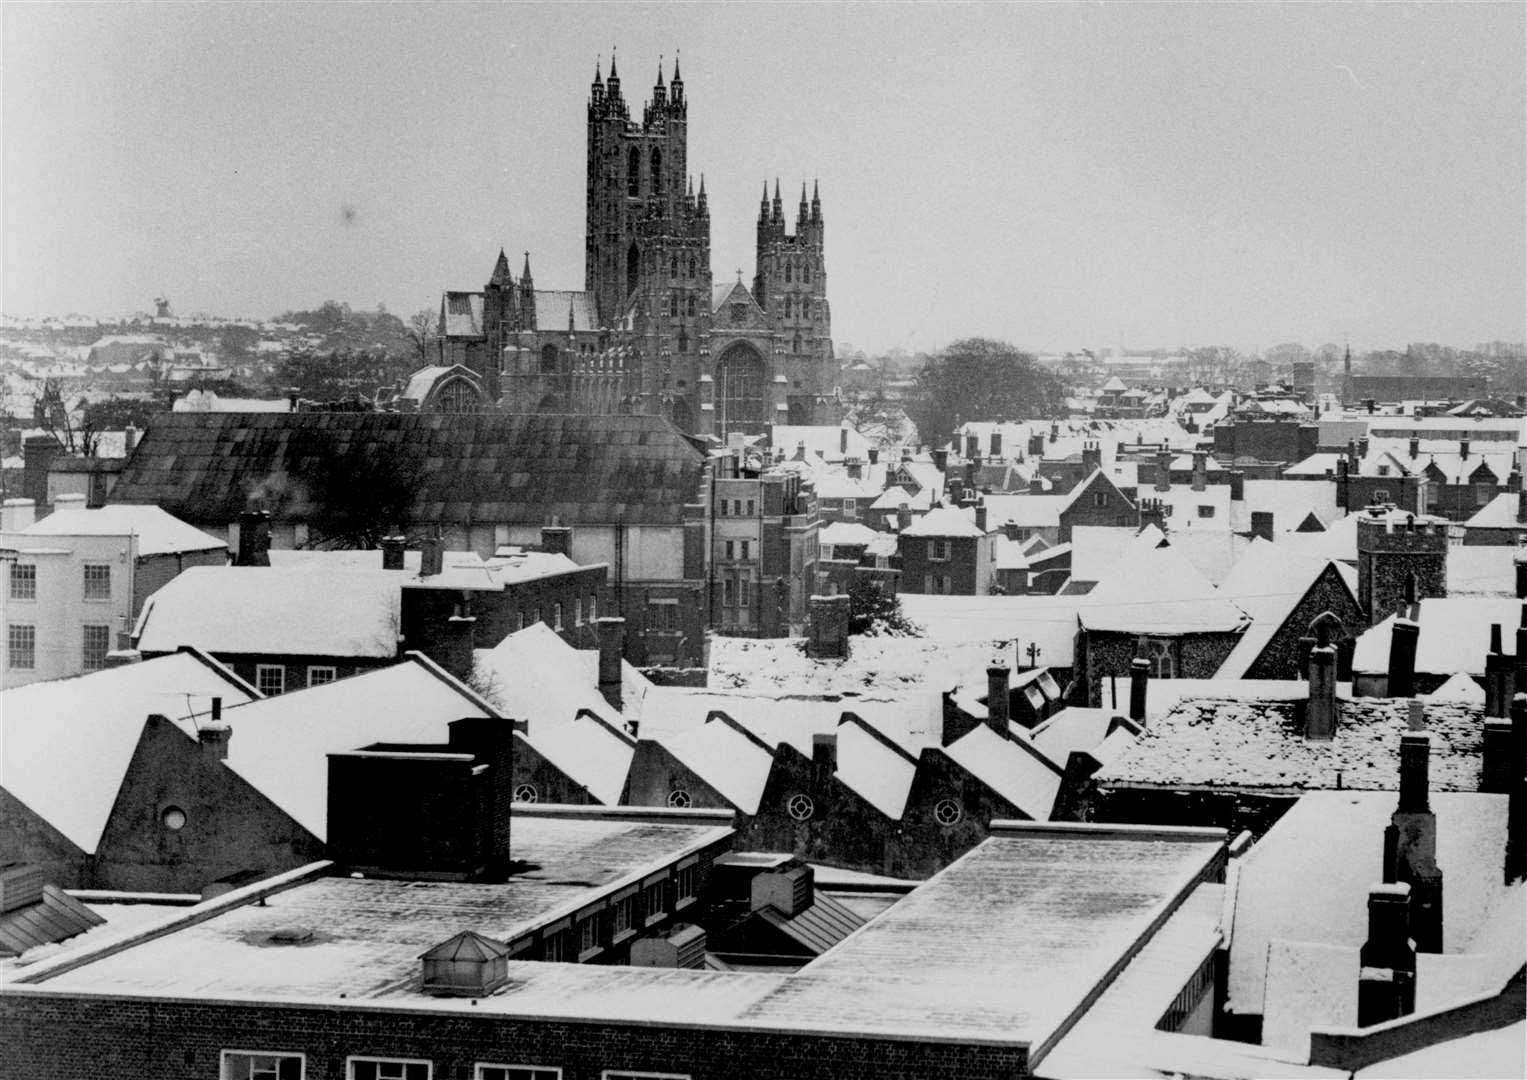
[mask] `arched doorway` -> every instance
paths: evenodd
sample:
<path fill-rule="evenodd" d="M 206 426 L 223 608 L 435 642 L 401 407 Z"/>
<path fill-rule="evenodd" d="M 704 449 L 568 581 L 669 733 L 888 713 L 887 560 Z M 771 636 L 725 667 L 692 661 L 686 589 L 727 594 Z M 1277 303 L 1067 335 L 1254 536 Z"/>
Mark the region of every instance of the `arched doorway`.
<path fill-rule="evenodd" d="M 762 358 L 754 347 L 739 341 L 727 348 L 718 361 L 715 370 L 715 404 L 717 434 L 724 438 L 734 430 L 752 435 L 766 433 L 768 426 L 765 390 L 766 369 Z"/>

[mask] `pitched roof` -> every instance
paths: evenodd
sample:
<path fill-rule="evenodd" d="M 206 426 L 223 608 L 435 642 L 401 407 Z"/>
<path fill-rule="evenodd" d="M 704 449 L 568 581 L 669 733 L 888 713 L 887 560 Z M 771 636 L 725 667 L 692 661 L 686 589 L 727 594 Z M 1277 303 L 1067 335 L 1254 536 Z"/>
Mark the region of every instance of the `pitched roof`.
<path fill-rule="evenodd" d="M 1222 596 L 1183 554 L 1170 546 L 1130 551 L 1090 593 L 1078 600 L 1077 609 L 1082 625 L 1089 630 L 1137 633 L 1186 633 L 1239 630 L 1248 621 L 1244 612 Z"/>
<path fill-rule="evenodd" d="M 479 337 L 483 336 L 482 323 L 483 293 L 479 292 L 453 292 L 445 292 L 443 304 L 444 325 L 441 332 L 447 337 Z"/>
<path fill-rule="evenodd" d="M 598 330 L 593 294 L 583 291 L 553 290 L 536 290 L 534 294 L 536 325 L 540 331 L 565 331 L 569 329 L 580 332 Z M 569 328 L 569 315 L 571 309 L 572 324 Z"/>
<path fill-rule="evenodd" d="M 464 378 L 481 388 L 481 379 L 475 371 L 462 365 L 437 365 L 424 367 L 413 371 L 399 397 L 421 403 L 427 400 L 431 392 L 445 379 L 454 373 L 456 377 Z"/>
<path fill-rule="evenodd" d="M 210 707 L 210 698 L 221 697 L 227 705 L 257 699 L 259 694 L 226 668 L 200 653 L 185 652 L 73 678 L 37 683 L 0 692 L 0 785 L 87 854 L 95 851 L 150 713 L 175 718 Z"/>
<path fill-rule="evenodd" d="M 676 758 L 703 779 L 744 814 L 756 815 L 774 760 L 772 749 L 742 724 L 720 713 L 710 715 L 704 724 L 679 733 L 659 736 L 658 740 Z"/>
<path fill-rule="evenodd" d="M 1006 800 L 1034 820 L 1045 821 L 1050 817 L 1062 777 L 1062 771 L 1031 745 L 1026 735 L 1003 738 L 984 723 L 977 725 L 944 748 L 948 756 Z"/>
<path fill-rule="evenodd" d="M 1136 741 L 1096 775 L 1100 784 L 1177 788 L 1196 787 L 1263 789 L 1286 791 L 1325 789 L 1397 790 L 1401 736 L 1408 731 L 1408 700 L 1375 698 L 1338 699 L 1335 733 L 1331 741 L 1307 741 L 1297 720 L 1296 701 L 1238 701 L 1210 698 L 1187 699 L 1149 725 Z M 1433 791 L 1478 791 L 1484 722 L 1479 706 L 1429 703 L 1426 712 L 1428 730 L 1433 734 L 1429 771 Z"/>
<path fill-rule="evenodd" d="M 97 508 L 60 509 L 36 522 L 12 538 L 51 536 L 114 536 L 132 534 L 138 536 L 138 555 L 143 556 L 226 549 L 226 543 L 187 524 L 156 506 L 109 505 Z"/>
<path fill-rule="evenodd" d="M 227 523 L 261 496 L 276 520 L 323 522 L 323 491 L 335 475 L 365 475 L 394 461 L 419 469 L 410 513 L 413 521 L 450 523 L 545 522 L 557 517 L 566 523 L 672 524 L 682 520 L 683 504 L 696 496 L 704 458 L 699 449 L 661 417 L 501 414 L 298 413 L 269 415 L 190 413 L 156 416 L 110 495 L 112 503 L 152 503 L 187 521 Z"/>
<path fill-rule="evenodd" d="M 1507 655 L 1515 655 L 1514 628 L 1519 625 L 1523 601 L 1512 598 L 1472 597 L 1439 597 L 1420 600 L 1417 621 L 1420 628 L 1416 649 L 1415 672 L 1448 675 L 1460 672 L 1483 675 L 1492 623 L 1502 626 L 1502 650 Z M 1395 616 L 1391 615 L 1359 635 L 1353 653 L 1353 671 L 1363 673 L 1387 673 Z"/>
<path fill-rule="evenodd" d="M 1252 622 L 1215 675 L 1219 678 L 1241 678 L 1257 659 L 1294 609 L 1330 566 L 1351 595 L 1357 582 L 1350 568 L 1323 558 L 1307 555 L 1258 537 L 1254 539 L 1219 587 L 1220 594 L 1233 602 L 1251 617 Z M 1353 606 L 1357 607 L 1357 597 L 1352 595 Z"/>
<path fill-rule="evenodd" d="M 902 532 L 902 536 L 919 537 L 979 538 L 986 535 L 985 531 L 977 527 L 967 509 L 952 507 L 938 507 L 920 517 Z"/>
<path fill-rule="evenodd" d="M 134 632 L 136 648 L 147 653 L 169 652 L 190 645 L 215 654 L 262 654 L 385 659 L 397 657 L 401 628 L 401 591 L 406 572 L 379 570 L 327 570 L 319 567 L 190 567 L 151 596 L 145 604 Z"/>
<path fill-rule="evenodd" d="M 892 821 L 899 821 L 903 814 L 917 767 L 916 758 L 868 725 L 845 716 L 837 731 L 837 769 L 834 775 Z"/>
<path fill-rule="evenodd" d="M 492 717 L 498 714 L 485 701 L 422 655 L 412 652 L 406 661 L 332 682 L 224 709 L 223 720 L 231 729 L 226 764 L 321 841 L 327 837 L 328 754 L 354 750 L 376 742 L 438 744 L 446 742 L 449 722 L 468 717 Z M 198 717 L 184 717 L 176 724 L 193 737 L 197 729 Z"/>
<path fill-rule="evenodd" d="M 1518 522 L 1518 510 L 1522 495 L 1515 492 L 1503 492 L 1496 495 L 1489 503 L 1474 514 L 1466 523 L 1467 527 L 1482 528 L 1516 528 L 1527 530 L 1527 523 Z"/>

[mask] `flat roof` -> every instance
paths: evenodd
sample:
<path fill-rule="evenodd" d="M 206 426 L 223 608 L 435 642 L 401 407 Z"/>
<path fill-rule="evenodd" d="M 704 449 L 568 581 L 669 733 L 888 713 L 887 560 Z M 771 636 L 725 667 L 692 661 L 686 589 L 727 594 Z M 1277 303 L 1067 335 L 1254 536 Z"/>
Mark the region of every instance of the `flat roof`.
<path fill-rule="evenodd" d="M 1031 1046 L 1042 1053 L 1201 882 L 1216 877 L 1225 840 L 1222 830 L 995 822 L 993 836 L 796 973 L 727 972 L 510 961 L 508 989 L 472 1002 L 427 997 L 417 990 L 418 955 L 465 928 L 506 939 L 590 904 L 597 895 L 728 835 L 726 826 L 535 818 L 516 820 L 518 858 L 541 862 L 540 872 L 497 885 L 320 878 L 268 895 L 262 907 L 246 898 L 213 917 L 97 960 L 69 966 L 17 990 L 330 1004 L 345 994 L 347 1006 L 449 1012 L 467 1009 L 516 1017 L 728 1027 Z M 296 926 L 314 931 L 310 944 L 271 945 L 272 932 Z"/>
<path fill-rule="evenodd" d="M 498 884 L 325 876 L 267 894 L 261 904 L 246 902 L 204 920 L 45 979 L 48 988 L 91 992 L 206 997 L 417 999 L 418 956 L 433 946 L 468 928 L 505 942 L 593 903 L 603 895 L 730 836 L 731 827 L 696 815 L 606 815 L 591 813 L 551 816 L 517 809 L 512 826 L 514 859 L 529 868 Z M 296 927 L 313 932 L 311 941 L 296 945 L 272 945 L 271 934 Z"/>

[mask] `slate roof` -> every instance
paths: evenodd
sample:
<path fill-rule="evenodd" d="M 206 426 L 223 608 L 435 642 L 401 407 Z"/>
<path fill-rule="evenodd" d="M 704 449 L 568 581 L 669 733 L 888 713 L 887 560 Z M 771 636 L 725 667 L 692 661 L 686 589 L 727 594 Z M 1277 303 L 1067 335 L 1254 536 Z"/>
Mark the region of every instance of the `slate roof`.
<path fill-rule="evenodd" d="M 659 416 L 477 415 L 363 413 L 231 414 L 187 413 L 156 416 L 110 495 L 112 503 L 152 503 L 186 521 L 226 524 L 260 497 L 277 521 L 322 521 L 324 510 L 313 501 L 336 460 L 352 461 L 363 475 L 369 463 L 399 454 L 421 465 L 410 517 L 417 522 L 464 523 L 545 522 L 558 518 L 567 523 L 675 524 L 682 520 L 683 504 L 697 495 L 704 459 L 699 449 Z"/>
<path fill-rule="evenodd" d="M 443 334 L 448 337 L 482 337 L 482 312 L 483 294 L 479 292 L 446 292 L 442 306 L 444 318 Z"/>
<path fill-rule="evenodd" d="M 1185 700 L 1160 719 L 1153 720 L 1137 740 L 1097 774 L 1099 784 L 1167 788 L 1215 788 L 1285 792 L 1345 789 L 1394 791 L 1398 789 L 1400 737 L 1408 731 L 1406 699 L 1359 698 L 1348 700 L 1338 697 L 1335 735 L 1331 741 L 1306 741 L 1298 721 L 1295 701 L 1236 701 L 1205 698 Z M 1432 791 L 1478 791 L 1484 723 L 1479 706 L 1430 702 L 1426 708 L 1427 729 L 1431 734 L 1430 777 Z"/>
<path fill-rule="evenodd" d="M 571 328 L 575 331 L 592 331 L 597 329 L 593 294 L 582 291 L 558 290 L 535 290 L 535 311 L 537 328 L 542 331 L 563 331 L 568 329 L 569 311 L 570 307 L 573 315 Z"/>

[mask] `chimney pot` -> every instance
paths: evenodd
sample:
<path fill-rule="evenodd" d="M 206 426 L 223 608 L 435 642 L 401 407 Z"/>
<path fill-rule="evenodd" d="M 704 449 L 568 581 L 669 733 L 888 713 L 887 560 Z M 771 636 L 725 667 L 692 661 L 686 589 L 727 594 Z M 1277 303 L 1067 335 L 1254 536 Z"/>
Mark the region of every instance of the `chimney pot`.
<path fill-rule="evenodd" d="M 1412 698 L 1408 700 L 1407 721 L 1407 730 L 1411 732 L 1426 732 L 1427 728 L 1425 703 L 1418 698 Z"/>
<path fill-rule="evenodd" d="M 439 576 L 443 571 L 443 554 L 444 540 L 438 536 L 431 536 L 421 541 L 421 554 L 420 577 Z"/>
<path fill-rule="evenodd" d="M 1150 661 L 1137 657 L 1130 662 L 1130 682 L 1129 719 L 1141 724 L 1146 721 L 1147 690 L 1150 673 Z"/>
<path fill-rule="evenodd" d="M 1419 625 L 1407 618 L 1397 618 L 1392 630 L 1388 672 L 1387 697 L 1412 697 L 1414 693 L 1415 666 L 1419 633 Z"/>
<path fill-rule="evenodd" d="M 382 568 L 386 570 L 403 570 L 405 566 L 405 559 L 406 537 L 393 535 L 382 538 L 381 544 L 382 552 Z"/>
<path fill-rule="evenodd" d="M 248 510 L 239 515 L 238 553 L 235 562 L 235 566 L 269 566 L 270 528 L 270 515 L 264 510 Z"/>
<path fill-rule="evenodd" d="M 220 708 L 214 707 L 213 719 L 197 728 L 198 741 L 204 753 L 210 758 L 221 761 L 226 760 L 231 739 L 231 727 L 220 720 Z M 219 704 L 218 699 L 213 700 Z"/>

